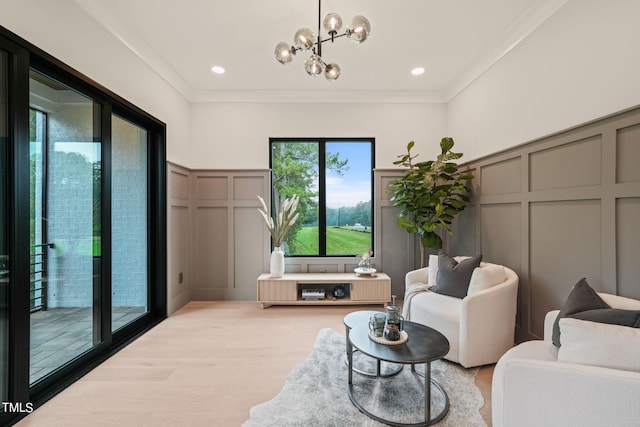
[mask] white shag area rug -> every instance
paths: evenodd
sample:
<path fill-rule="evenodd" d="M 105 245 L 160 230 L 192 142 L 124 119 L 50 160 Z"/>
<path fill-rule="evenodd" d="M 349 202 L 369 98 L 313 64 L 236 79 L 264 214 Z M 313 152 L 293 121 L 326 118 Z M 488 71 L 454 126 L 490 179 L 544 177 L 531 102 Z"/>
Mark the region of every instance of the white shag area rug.
<path fill-rule="evenodd" d="M 338 427 L 356 426 L 370 427 L 383 425 L 360 412 L 352 403 L 348 395 L 348 369 L 345 363 L 345 338 L 333 329 L 325 328 L 319 332 L 310 355 L 290 373 L 280 393 L 271 400 L 255 406 L 250 411 L 250 417 L 242 427 L 288 427 L 307 426 Z M 353 373 L 354 394 L 362 406 L 377 415 L 395 422 L 408 423 L 418 423 L 424 420 L 424 378 L 411 372 L 409 364 L 397 375 L 386 378 L 374 378 Z M 449 397 L 450 408 L 446 416 L 437 426 L 467 427 L 487 426 L 478 410 L 483 406 L 482 394 L 475 384 L 476 369 L 466 369 L 446 361 L 436 361 L 431 364 L 432 376 L 445 390 Z M 375 361 L 357 351 L 354 355 L 354 367 L 373 369 Z M 439 393 L 432 387 L 432 414 L 437 414 L 444 403 Z M 383 363 L 385 369 L 392 367 Z"/>

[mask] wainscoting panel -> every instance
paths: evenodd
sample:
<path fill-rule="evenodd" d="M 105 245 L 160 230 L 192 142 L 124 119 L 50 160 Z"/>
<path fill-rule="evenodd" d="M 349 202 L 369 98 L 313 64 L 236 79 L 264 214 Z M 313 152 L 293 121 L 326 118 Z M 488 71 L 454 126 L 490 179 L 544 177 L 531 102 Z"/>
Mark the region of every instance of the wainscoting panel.
<path fill-rule="evenodd" d="M 617 157 L 617 172 L 616 183 L 640 182 L 640 168 L 637 161 L 640 157 L 640 125 L 636 125 L 617 130 L 617 147 L 616 151 Z"/>
<path fill-rule="evenodd" d="M 167 237 L 168 258 L 167 271 L 167 314 L 171 314 L 191 300 L 191 295 L 189 283 L 191 282 L 191 234 L 190 230 L 191 224 L 190 218 L 191 214 L 190 199 L 190 175 L 188 170 L 168 162 L 167 167 L 168 184 L 167 189 L 168 193 L 167 202 L 167 222 L 168 226 Z"/>
<path fill-rule="evenodd" d="M 482 238 L 479 250 L 474 251 L 469 248 L 465 253 L 470 255 L 481 253 L 485 262 L 495 263 L 507 266 L 515 271 L 521 271 L 522 254 L 521 250 L 523 237 L 520 233 L 522 221 L 522 209 L 520 203 L 498 203 L 496 204 L 485 204 L 480 207 L 480 216 L 483 220 L 479 225 Z M 519 287 L 518 297 L 519 301 L 527 290 L 527 281 L 522 280 Z M 521 317 L 528 314 L 518 312 L 516 321 L 519 326 L 523 323 Z M 475 214 L 475 208 L 468 213 Z M 459 250 L 455 253 L 464 253 Z M 462 212 L 467 214 L 467 209 Z"/>
<path fill-rule="evenodd" d="M 262 272 L 267 271 L 270 251 L 268 233 L 262 219 L 256 209 L 260 206 L 257 195 L 267 198 L 269 191 L 269 171 L 191 171 L 191 176 L 194 181 L 194 189 L 191 201 L 194 213 L 192 228 L 194 246 L 193 265 L 194 279 L 191 285 L 193 300 L 249 300 L 256 299 L 256 279 Z"/>
<path fill-rule="evenodd" d="M 601 234 L 594 224 L 601 224 L 601 211 L 600 200 L 585 200 L 583 201 L 566 201 L 531 203 L 530 208 L 530 269 L 529 282 L 531 286 L 530 304 L 538 309 L 533 311 L 530 318 L 531 332 L 539 336 L 543 335 L 544 316 L 547 311 L 558 308 L 557 302 L 565 299 L 574 284 L 582 277 L 586 277 L 589 284 L 597 291 L 602 291 L 601 240 Z M 559 259 L 560 254 L 565 254 Z"/>
<path fill-rule="evenodd" d="M 233 192 L 235 201 L 244 200 L 248 200 L 254 205 L 259 206 L 257 199 L 257 195 L 262 196 L 264 189 L 264 176 L 233 176 Z"/>
<path fill-rule="evenodd" d="M 189 198 L 189 173 L 187 170 L 171 165 L 168 169 L 169 180 L 169 186 L 168 190 L 170 199 L 183 202 L 184 205 L 188 204 Z"/>
<path fill-rule="evenodd" d="M 634 108 L 566 131 L 524 144 L 514 140 L 512 149 L 470 162 L 461 166 L 481 172 L 475 174 L 473 204 L 456 219 L 454 238 L 450 239 L 452 253 L 469 252 L 483 253 L 485 259 L 511 267 L 519 276 L 519 290 L 516 341 L 543 338 L 544 316 L 548 311 L 562 306 L 573 285 L 584 276 L 595 290 L 640 299 L 640 264 L 637 259 L 640 252 L 640 116 L 640 108 Z M 469 245 L 461 235 L 472 233 L 470 223 L 476 223 L 475 251 L 469 251 Z"/>
<path fill-rule="evenodd" d="M 210 200 L 225 201 L 228 197 L 228 182 L 229 178 L 225 176 L 206 176 L 198 175 L 195 181 L 195 201 L 205 201 Z"/>
<path fill-rule="evenodd" d="M 228 207 L 204 207 L 196 207 L 195 214 L 195 252 L 194 256 L 195 268 L 195 280 L 193 292 L 194 299 L 214 299 L 214 290 L 225 289 L 229 287 L 227 280 L 229 265 L 228 248 L 229 244 L 228 235 Z"/>
<path fill-rule="evenodd" d="M 554 189 L 561 189 L 601 185 L 602 157 L 602 151 L 601 134 L 586 139 L 572 142 L 544 150 L 534 152 L 530 154 L 530 187 L 531 191 Z M 573 167 L 575 163 L 580 164 L 579 168 Z"/>
<path fill-rule="evenodd" d="M 169 270 L 173 272 L 170 277 L 173 285 L 169 290 L 170 297 L 175 297 L 187 287 L 185 285 L 188 281 L 190 272 L 187 267 L 189 264 L 190 243 L 189 234 L 189 211 L 188 207 L 178 206 L 171 206 L 171 217 L 170 228 L 173 234 L 172 247 L 176 249 L 175 254 L 169 261 Z"/>
<path fill-rule="evenodd" d="M 253 196 L 249 199 L 255 206 L 247 207 L 235 207 L 234 211 L 233 244 L 234 248 L 233 265 L 234 277 L 231 282 L 235 291 L 229 294 L 238 299 L 256 299 L 256 278 L 263 273 L 262 263 L 251 261 L 255 260 L 262 260 L 269 257 L 269 252 L 264 250 L 263 235 L 265 227 L 255 205 L 256 193 L 251 189 Z M 262 183 L 253 178 L 242 178 L 243 183 Z"/>
<path fill-rule="evenodd" d="M 477 254 L 478 240 L 476 213 L 477 206 L 471 201 L 463 211 L 459 213 L 452 227 L 453 236 L 445 236 L 444 242 L 446 247 L 455 247 L 457 252 L 450 254 L 454 256 L 459 255 L 472 256 Z"/>
<path fill-rule="evenodd" d="M 480 194 L 484 195 L 501 194 L 512 194 L 521 192 L 521 158 L 517 157 L 484 166 L 481 169 L 482 176 Z"/>
<path fill-rule="evenodd" d="M 396 295 L 400 299 L 404 298 L 405 278 L 407 272 L 420 267 L 419 256 L 419 248 L 416 243 L 415 237 L 396 225 L 399 209 L 393 206 L 387 191 L 389 185 L 393 179 L 402 176 L 402 169 L 398 168 L 397 170 L 374 170 L 374 194 L 376 198 L 374 205 L 376 267 L 380 270 L 385 272 L 391 279 L 391 287 L 392 295 Z"/>
<path fill-rule="evenodd" d="M 408 233 L 403 229 L 396 226 L 397 208 L 387 206 L 381 208 L 379 217 L 378 217 L 380 232 L 378 235 L 382 237 L 379 247 L 379 256 L 375 264 L 391 278 L 392 288 L 392 295 L 396 295 L 399 298 L 403 298 L 405 285 L 404 280 L 407 272 L 420 266 L 414 264 L 415 254 L 413 240 L 413 236 Z"/>
<path fill-rule="evenodd" d="M 617 242 L 616 252 L 617 256 L 617 290 L 619 294 L 638 299 L 640 298 L 640 228 L 638 224 L 640 221 L 640 198 L 626 198 L 617 200 L 616 206 L 617 226 L 616 234 Z"/>

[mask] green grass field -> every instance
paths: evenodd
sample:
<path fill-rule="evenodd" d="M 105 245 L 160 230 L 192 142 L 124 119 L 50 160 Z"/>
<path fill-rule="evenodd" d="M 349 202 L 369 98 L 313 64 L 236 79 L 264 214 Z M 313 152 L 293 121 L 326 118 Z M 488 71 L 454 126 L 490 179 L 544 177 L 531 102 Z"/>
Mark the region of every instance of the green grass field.
<path fill-rule="evenodd" d="M 371 233 L 340 228 L 329 227 L 327 230 L 327 254 L 344 255 L 357 255 L 365 253 L 371 246 Z M 297 234 L 294 241 L 289 242 L 289 253 L 293 255 L 318 255 L 318 227 L 303 227 Z"/>

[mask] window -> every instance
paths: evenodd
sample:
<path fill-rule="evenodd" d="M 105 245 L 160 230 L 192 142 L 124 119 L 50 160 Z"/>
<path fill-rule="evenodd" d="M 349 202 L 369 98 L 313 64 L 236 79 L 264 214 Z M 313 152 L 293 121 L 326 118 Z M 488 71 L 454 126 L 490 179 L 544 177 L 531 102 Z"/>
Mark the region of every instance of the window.
<path fill-rule="evenodd" d="M 296 195 L 300 198 L 298 210 L 301 219 L 290 229 L 284 247 L 287 256 L 352 256 L 361 254 L 373 248 L 372 175 L 374 164 L 374 139 L 329 138 L 313 139 L 282 139 L 270 138 L 270 164 L 272 172 L 272 206 L 278 206 L 283 199 Z"/>

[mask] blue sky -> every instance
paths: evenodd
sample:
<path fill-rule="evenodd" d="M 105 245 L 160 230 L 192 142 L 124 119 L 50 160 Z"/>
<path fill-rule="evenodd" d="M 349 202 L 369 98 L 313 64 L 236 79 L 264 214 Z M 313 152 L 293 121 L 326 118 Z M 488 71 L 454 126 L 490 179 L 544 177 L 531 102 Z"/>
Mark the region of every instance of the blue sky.
<path fill-rule="evenodd" d="M 371 196 L 371 145 L 368 143 L 358 143 L 350 142 L 346 143 L 334 142 L 327 142 L 326 148 L 329 153 L 340 153 L 340 159 L 349 159 L 348 164 L 349 168 L 341 177 L 329 170 L 326 176 L 327 186 L 327 206 L 333 208 L 349 206 L 354 206 L 360 202 L 369 201 Z"/>

